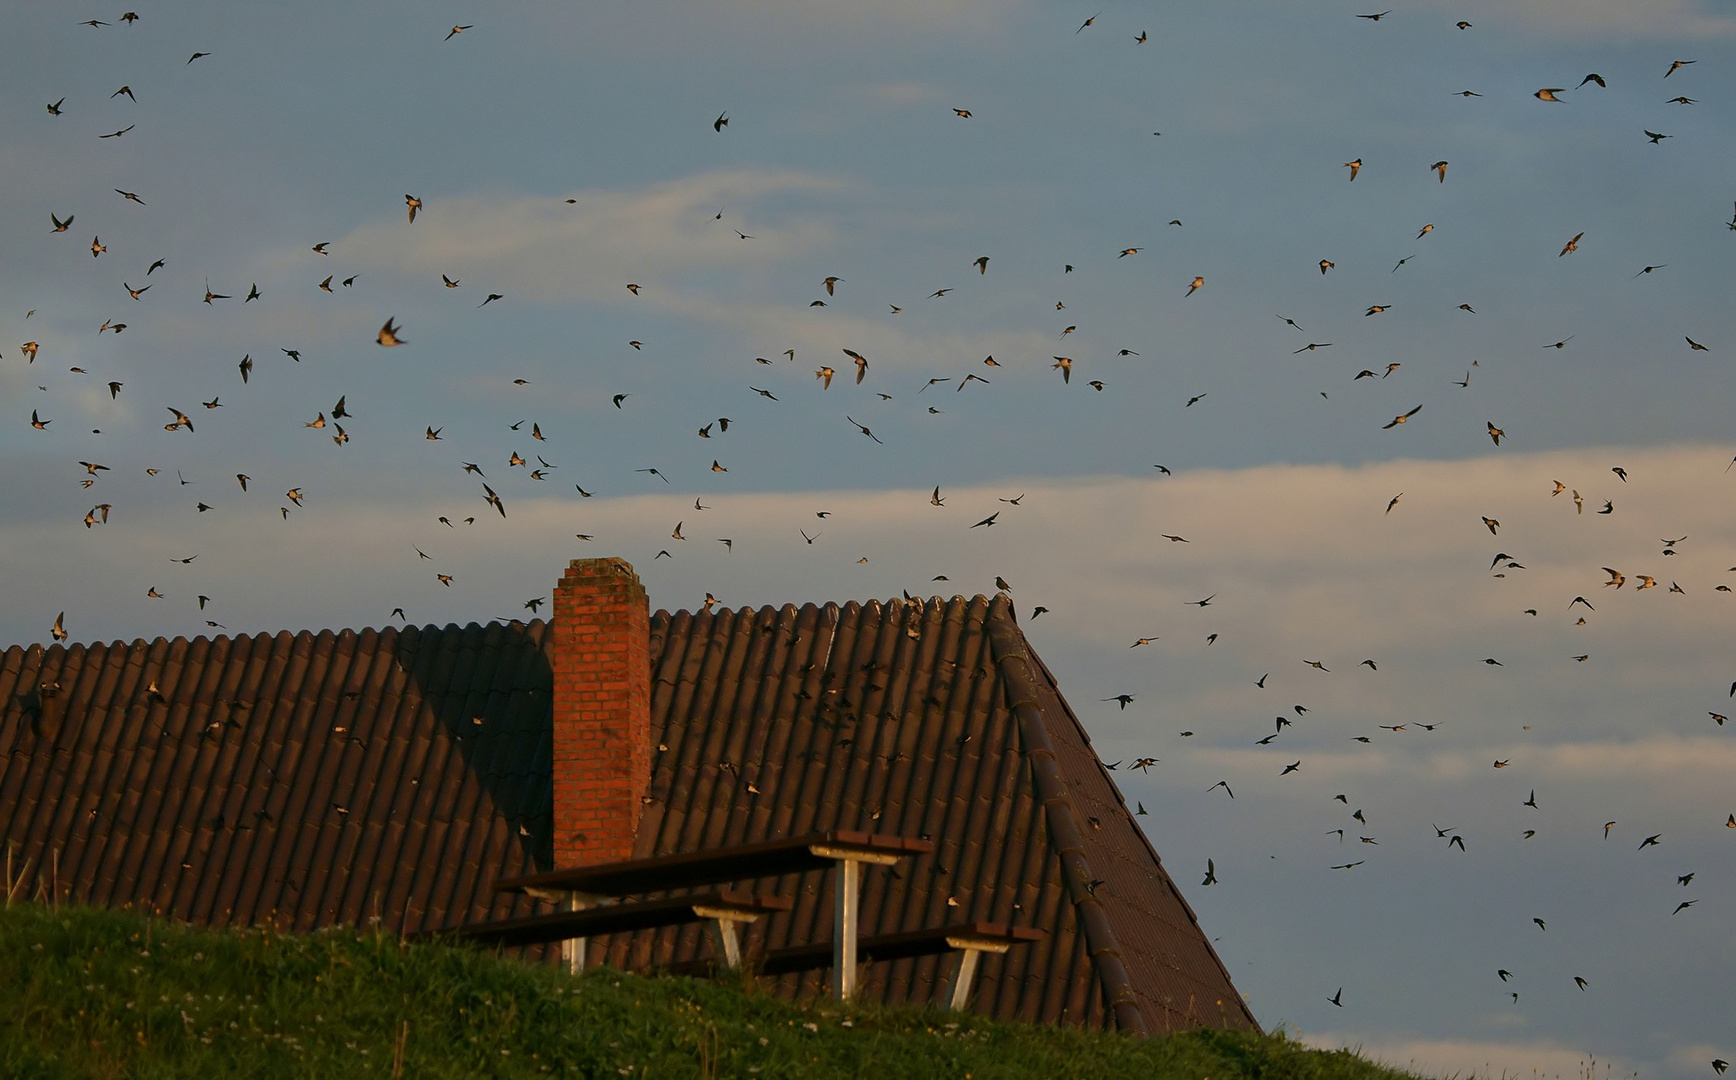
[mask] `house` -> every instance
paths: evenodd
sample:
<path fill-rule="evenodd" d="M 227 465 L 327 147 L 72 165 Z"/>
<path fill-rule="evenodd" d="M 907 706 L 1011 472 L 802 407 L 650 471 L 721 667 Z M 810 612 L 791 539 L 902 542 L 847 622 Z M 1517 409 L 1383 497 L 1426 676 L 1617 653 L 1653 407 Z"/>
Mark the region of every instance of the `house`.
<path fill-rule="evenodd" d="M 221 926 L 272 921 L 294 931 L 360 923 L 406 934 L 550 911 L 546 902 L 493 888 L 496 880 L 589 863 L 656 856 L 835 829 L 930 840 L 934 851 L 863 874 L 859 919 L 870 935 L 977 920 L 1041 929 L 1042 940 L 987 959 L 976 978 L 972 1008 L 999 1018 L 1156 1032 L 1206 1025 L 1250 1030 L 1258 1026 L 1017 622 L 1007 596 L 650 613 L 636 573 L 620 559 L 573 560 L 556 589 L 550 621 L 7 648 L 0 664 L 0 822 L 20 894 L 147 908 L 176 919 Z M 828 877 L 812 871 L 771 883 L 794 899 L 793 909 L 751 924 L 743 943 L 747 955 L 829 938 Z M 588 961 L 638 970 L 696 961 L 712 947 L 699 925 L 591 938 Z M 858 993 L 868 1000 L 945 1004 L 945 958 L 924 956 L 865 965 Z M 821 993 L 823 973 L 781 975 L 774 985 L 785 996 Z"/>

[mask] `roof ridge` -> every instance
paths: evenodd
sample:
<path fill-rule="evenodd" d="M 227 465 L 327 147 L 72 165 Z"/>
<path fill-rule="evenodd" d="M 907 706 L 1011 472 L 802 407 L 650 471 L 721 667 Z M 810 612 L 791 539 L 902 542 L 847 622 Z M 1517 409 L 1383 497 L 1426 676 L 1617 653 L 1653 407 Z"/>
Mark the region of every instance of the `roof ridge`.
<path fill-rule="evenodd" d="M 184 635 L 64 642 L 20 642 L 0 646 L 0 658 L 16 650 L 23 656 L 45 656 L 58 651 L 64 655 L 76 649 L 128 650 L 139 647 L 150 648 L 160 643 L 172 649 L 178 645 L 183 652 L 203 642 L 208 649 L 220 642 L 234 643 L 243 640 L 257 641 L 262 638 L 272 641 L 287 633 L 293 641 L 305 634 L 314 640 L 329 633 L 335 641 L 347 633 L 354 642 L 370 631 L 378 635 L 388 633 L 462 631 L 474 626 L 485 630 L 492 626 L 517 627 L 527 631 L 549 621 L 541 616 L 528 619 L 472 619 L 467 622 L 385 624 L 380 626 L 330 627 L 227 632 L 219 634 L 199 634 L 189 637 Z"/>
<path fill-rule="evenodd" d="M 875 604 L 875 610 L 882 611 L 895 607 L 909 606 L 924 611 L 931 602 L 944 608 L 955 603 L 961 603 L 967 609 L 976 602 L 993 603 L 994 598 L 980 592 L 970 596 L 961 594 L 920 596 L 898 596 L 883 598 L 873 597 L 863 600 L 806 601 L 800 604 L 772 605 L 768 604 L 754 605 L 746 604 L 727 607 L 719 604 L 717 610 L 738 613 L 756 613 L 767 607 L 780 612 L 785 605 L 797 611 L 810 607 L 823 611 L 830 607 L 842 612 L 853 605 L 859 611 L 867 611 Z M 667 608 L 657 608 L 651 614 L 652 619 L 669 620 L 682 613 L 697 615 L 697 611 L 684 608 L 672 611 Z M 1006 613 L 1016 621 L 1010 607 Z"/>
<path fill-rule="evenodd" d="M 1058 766 L 1053 743 L 1045 727 L 1027 641 L 1010 616 L 1010 601 L 998 595 L 991 603 L 984 625 L 1022 742 L 1049 832 L 1049 841 L 1063 867 L 1063 876 L 1086 939 L 1087 953 L 1097 973 L 1105 997 L 1121 1029 L 1142 1035 L 1149 1034 L 1149 1025 L 1139 1005 L 1137 993 L 1122 958 L 1121 947 L 1091 883 L 1096 880 L 1086 859 L 1078 814 Z"/>

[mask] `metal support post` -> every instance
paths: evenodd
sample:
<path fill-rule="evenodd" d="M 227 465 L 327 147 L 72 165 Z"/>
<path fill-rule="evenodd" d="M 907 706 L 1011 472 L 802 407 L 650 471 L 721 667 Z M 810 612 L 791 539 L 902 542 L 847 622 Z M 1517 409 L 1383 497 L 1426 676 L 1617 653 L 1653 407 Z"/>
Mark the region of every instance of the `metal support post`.
<path fill-rule="evenodd" d="M 833 934 L 833 993 L 841 1001 L 849 1001 L 853 996 L 857 985 L 858 941 L 858 912 L 861 877 L 861 864 L 857 859 L 839 859 L 836 864 L 835 899 L 835 914 Z"/>
<path fill-rule="evenodd" d="M 563 960 L 570 975 L 579 975 L 585 970 L 587 939 L 582 937 L 563 940 L 561 944 Z M 588 897 L 578 893 L 569 893 L 566 899 L 566 911 L 579 911 L 587 909 L 590 905 Z"/>
<path fill-rule="evenodd" d="M 598 897 L 575 891 L 545 888 L 526 888 L 525 892 L 534 898 L 553 903 L 567 911 L 581 911 L 596 905 Z M 576 975 L 583 972 L 586 961 L 586 938 L 561 940 L 562 959 L 569 974 Z"/>
<path fill-rule="evenodd" d="M 981 954 L 981 950 L 973 948 L 962 949 L 950 1001 L 950 1008 L 955 1011 L 965 1010 L 969 1000 Z"/>
<path fill-rule="evenodd" d="M 1006 954 L 1011 947 L 1008 941 L 961 935 L 947 937 L 947 946 L 960 952 L 960 960 L 950 1000 L 950 1008 L 955 1011 L 963 1011 L 968 1004 L 981 958 L 984 953 Z"/>
<path fill-rule="evenodd" d="M 714 922 L 722 947 L 726 965 L 731 970 L 739 970 L 742 965 L 739 926 L 735 920 L 719 919 Z"/>
<path fill-rule="evenodd" d="M 719 949 L 723 954 L 726 967 L 732 970 L 738 970 L 742 967 L 741 924 L 757 921 L 759 916 L 731 909 L 696 906 L 693 910 L 696 915 L 710 919 L 717 938 Z"/>

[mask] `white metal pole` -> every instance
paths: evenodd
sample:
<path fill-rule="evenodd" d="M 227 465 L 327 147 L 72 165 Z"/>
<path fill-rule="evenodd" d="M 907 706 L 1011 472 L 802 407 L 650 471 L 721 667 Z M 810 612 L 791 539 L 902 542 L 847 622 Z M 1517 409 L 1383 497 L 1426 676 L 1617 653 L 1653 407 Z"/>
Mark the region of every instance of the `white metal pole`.
<path fill-rule="evenodd" d="M 562 943 L 562 954 L 570 975 L 581 975 L 585 967 L 587 938 L 565 939 Z M 572 911 L 585 910 L 589 905 L 586 899 L 579 893 L 569 893 L 567 900 L 567 910 Z"/>
<path fill-rule="evenodd" d="M 857 980 L 858 909 L 861 874 L 861 863 L 854 859 L 839 859 L 836 866 L 833 974 L 832 978 L 834 995 L 841 1001 L 848 1001 L 854 996 Z"/>
<path fill-rule="evenodd" d="M 963 1011 L 968 1003 L 981 954 L 980 950 L 967 948 L 961 951 L 960 961 L 951 996 L 950 1008 L 955 1011 Z"/>
<path fill-rule="evenodd" d="M 727 967 L 732 970 L 739 970 L 742 964 L 739 929 L 739 924 L 737 920 L 723 918 L 714 921 L 719 935 Z"/>

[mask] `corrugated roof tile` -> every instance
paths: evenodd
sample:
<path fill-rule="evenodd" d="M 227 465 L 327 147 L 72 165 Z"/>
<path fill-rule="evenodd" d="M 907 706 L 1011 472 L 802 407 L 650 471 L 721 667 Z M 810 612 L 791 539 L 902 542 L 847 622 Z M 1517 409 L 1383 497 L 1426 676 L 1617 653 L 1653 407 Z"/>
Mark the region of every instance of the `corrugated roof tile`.
<path fill-rule="evenodd" d="M 531 914 L 547 905 L 492 889 L 493 880 L 549 868 L 552 847 L 551 634 L 541 622 L 20 647 L 0 655 L 0 820 L 7 842 L 38 871 L 59 851 L 62 892 L 104 904 L 143 903 L 179 918 L 215 923 L 275 920 L 298 929 L 373 919 L 402 932 Z M 1038 926 L 1045 939 L 984 961 L 972 999 L 975 1009 L 1005 1018 L 1157 1030 L 1196 1024 L 1254 1026 L 1192 914 L 1133 820 L 1047 670 L 1029 649 L 1003 596 L 656 613 L 650 624 L 652 772 L 635 854 L 647 857 L 838 828 L 933 838 L 935 853 L 864 874 L 862 925 L 868 935 L 978 919 Z M 816 872 L 759 883 L 796 900 L 793 910 L 754 923 L 745 936 L 749 952 L 830 938 L 830 880 Z M 592 961 L 652 967 L 711 955 L 705 930 L 691 925 L 594 940 Z M 952 961 L 930 956 L 868 966 L 861 991 L 868 1000 L 945 1002 Z M 1039 795 L 1030 736 L 1053 763 L 1059 791 Z M 818 993 L 823 972 L 776 979 L 782 993 Z M 1041 729 L 1022 730 L 1015 706 L 1029 697 Z M 1009 688 L 1009 655 L 1030 685 Z"/>

